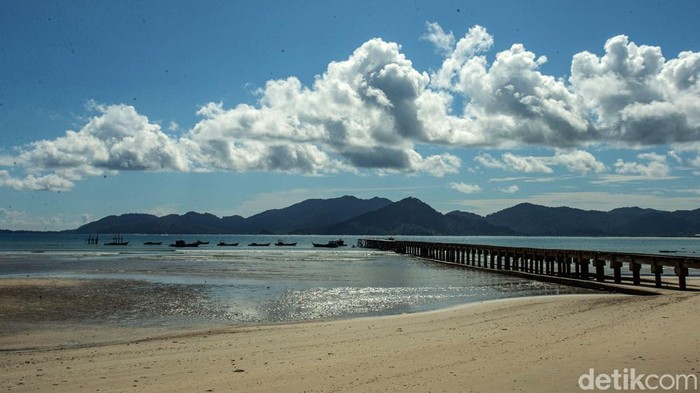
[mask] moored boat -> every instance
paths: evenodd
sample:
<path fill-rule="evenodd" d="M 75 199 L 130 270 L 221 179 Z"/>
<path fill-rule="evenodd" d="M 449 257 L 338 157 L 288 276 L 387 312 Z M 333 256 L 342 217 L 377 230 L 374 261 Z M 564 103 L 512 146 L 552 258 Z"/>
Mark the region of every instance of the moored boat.
<path fill-rule="evenodd" d="M 127 241 L 123 241 L 123 239 L 121 235 L 116 235 L 118 236 L 113 237 L 112 241 L 107 243 L 104 243 L 104 245 L 113 246 L 124 246 L 128 245 L 129 242 Z"/>
<path fill-rule="evenodd" d="M 226 243 L 222 241 L 217 244 L 217 246 L 238 246 L 239 244 L 238 242 L 234 243 Z"/>
<path fill-rule="evenodd" d="M 158 242 L 149 241 L 142 243 L 145 245 L 161 245 L 162 243 L 163 242 Z"/>
<path fill-rule="evenodd" d="M 325 248 L 336 248 L 340 246 L 334 241 L 329 241 L 328 243 L 324 244 L 320 243 L 322 244 L 312 242 L 312 243 L 314 247 Z"/>
<path fill-rule="evenodd" d="M 249 243 L 248 246 L 253 247 L 263 247 L 268 246 L 271 244 L 269 243 L 260 243 L 252 242 L 254 243 Z"/>
<path fill-rule="evenodd" d="M 329 241 L 325 244 L 313 243 L 314 247 L 318 247 L 333 248 L 342 247 L 346 246 L 346 245 L 343 239 L 336 239 L 338 240 L 333 240 Z"/>
<path fill-rule="evenodd" d="M 200 244 L 196 242 L 192 243 L 187 243 L 186 241 L 182 240 L 175 240 L 177 241 L 173 244 L 168 245 L 171 247 L 183 248 L 181 247 L 198 247 L 199 245 Z"/>
<path fill-rule="evenodd" d="M 275 246 L 296 246 L 297 244 L 297 242 L 287 243 L 283 242 L 280 238 L 275 244 Z"/>

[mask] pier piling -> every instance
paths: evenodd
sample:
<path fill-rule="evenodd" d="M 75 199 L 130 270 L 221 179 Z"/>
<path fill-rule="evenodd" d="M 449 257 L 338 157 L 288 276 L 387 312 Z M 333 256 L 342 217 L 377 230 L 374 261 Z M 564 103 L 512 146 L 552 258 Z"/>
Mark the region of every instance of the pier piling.
<path fill-rule="evenodd" d="M 552 276 L 567 279 L 589 280 L 595 277 L 595 281 L 603 283 L 611 278 L 605 275 L 607 265 L 613 272 L 613 282 L 620 285 L 623 281 L 622 268 L 626 263 L 632 275 L 632 284 L 641 285 L 641 267 L 648 265 L 654 277 L 654 285 L 658 288 L 662 287 L 664 267 L 672 268 L 678 280 L 678 289 L 687 290 L 687 277 L 690 269 L 700 269 L 700 258 L 696 257 L 580 250 L 542 249 L 467 244 L 377 239 L 358 239 L 358 247 L 369 248 L 411 255 L 454 265 L 468 266 L 497 271 L 515 271 L 541 276 Z M 593 277 L 589 270 L 591 263 L 596 269 Z"/>

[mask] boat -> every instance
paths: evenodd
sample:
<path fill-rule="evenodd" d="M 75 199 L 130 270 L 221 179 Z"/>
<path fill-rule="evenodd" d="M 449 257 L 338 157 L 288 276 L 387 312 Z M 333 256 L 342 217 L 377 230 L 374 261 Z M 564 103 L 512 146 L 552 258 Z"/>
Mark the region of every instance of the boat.
<path fill-rule="evenodd" d="M 659 253 L 676 253 L 679 251 L 675 250 L 658 250 Z"/>
<path fill-rule="evenodd" d="M 337 248 L 340 246 L 334 241 L 329 241 L 329 242 L 325 244 L 321 244 L 312 242 L 312 243 L 314 247 L 325 248 Z"/>
<path fill-rule="evenodd" d="M 312 243 L 314 247 L 318 247 L 333 248 L 342 247 L 346 246 L 346 245 L 343 239 L 339 239 L 335 240 L 332 240 L 327 242 L 326 244 Z"/>
<path fill-rule="evenodd" d="M 217 246 L 238 246 L 239 244 L 238 242 L 234 243 L 226 243 L 222 241 L 217 244 Z"/>
<path fill-rule="evenodd" d="M 99 243 L 99 234 L 98 234 L 94 237 L 91 236 L 93 235 L 89 235 L 89 236 L 86 240 L 87 245 L 88 244 L 95 245 Z"/>
<path fill-rule="evenodd" d="M 209 243 L 209 241 L 203 242 L 205 241 L 198 240 L 195 242 L 201 245 L 208 245 Z"/>
<path fill-rule="evenodd" d="M 192 243 L 187 243 L 186 241 L 182 240 L 175 240 L 177 241 L 173 244 L 168 245 L 171 247 L 183 248 L 181 247 L 198 247 L 199 245 L 200 244 L 196 242 Z"/>
<path fill-rule="evenodd" d="M 104 243 L 104 245 L 115 246 L 124 246 L 128 245 L 129 242 L 127 241 L 123 241 L 123 239 L 121 235 L 116 235 L 118 236 L 113 237 L 112 241 L 107 243 Z"/>
<path fill-rule="evenodd" d="M 149 241 L 142 243 L 145 245 L 160 245 L 163 243 L 161 242 L 156 242 Z"/>
<path fill-rule="evenodd" d="M 275 244 L 275 246 L 296 246 L 298 242 L 288 243 L 283 242 L 280 238 Z"/>
<path fill-rule="evenodd" d="M 263 247 L 268 246 L 271 244 L 269 243 L 260 243 L 252 242 L 254 243 L 249 243 L 248 246 L 253 247 Z"/>

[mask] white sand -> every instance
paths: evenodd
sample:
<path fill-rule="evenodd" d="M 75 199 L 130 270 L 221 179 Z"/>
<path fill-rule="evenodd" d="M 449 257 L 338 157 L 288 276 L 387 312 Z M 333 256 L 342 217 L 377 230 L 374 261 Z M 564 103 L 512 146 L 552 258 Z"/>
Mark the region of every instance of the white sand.
<path fill-rule="evenodd" d="M 700 295 L 676 292 L 662 296 L 640 297 L 617 295 L 575 295 L 491 301 L 435 312 L 388 317 L 226 329 L 213 332 L 194 332 L 146 340 L 72 349 L 37 350 L 0 353 L 0 390 L 10 392 L 229 392 L 393 392 L 397 391 L 442 392 L 579 392 L 578 377 L 593 367 L 598 372 L 612 373 L 614 369 L 635 368 L 638 373 L 678 373 L 699 375 L 700 366 Z M 61 332 L 36 332 L 42 341 L 60 343 L 64 337 Z"/>

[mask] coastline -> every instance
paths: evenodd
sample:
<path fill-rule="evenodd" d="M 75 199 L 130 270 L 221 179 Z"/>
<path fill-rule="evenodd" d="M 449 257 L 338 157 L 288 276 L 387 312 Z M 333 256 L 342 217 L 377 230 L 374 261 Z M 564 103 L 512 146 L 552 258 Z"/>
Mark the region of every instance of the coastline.
<path fill-rule="evenodd" d="M 0 352 L 0 369 L 4 377 L 0 387 L 6 391 L 137 391 L 141 392 L 250 391 L 441 391 L 580 391 L 577 385 L 578 377 L 592 368 L 609 373 L 615 369 L 632 368 L 645 373 L 681 373 L 699 375 L 700 355 L 696 350 L 700 341 L 700 318 L 695 311 L 700 309 L 700 294 L 668 291 L 665 295 L 644 297 L 606 294 L 550 296 L 493 300 L 422 313 L 340 320 L 194 330 L 85 347 Z M 40 331 L 44 340 L 59 339 L 61 332 Z"/>

